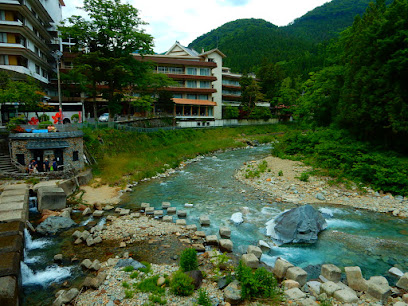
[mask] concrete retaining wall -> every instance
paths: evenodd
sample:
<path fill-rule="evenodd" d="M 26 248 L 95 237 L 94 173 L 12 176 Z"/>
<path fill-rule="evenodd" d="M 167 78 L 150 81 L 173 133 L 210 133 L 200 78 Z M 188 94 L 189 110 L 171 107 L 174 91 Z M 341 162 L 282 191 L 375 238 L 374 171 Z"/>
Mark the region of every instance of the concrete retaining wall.
<path fill-rule="evenodd" d="M 19 305 L 20 263 L 23 259 L 24 239 L 24 229 L 26 220 L 28 220 L 28 202 L 29 190 L 28 185 L 24 184 L 11 185 L 6 187 L 0 197 L 0 284 L 0 305 Z"/>

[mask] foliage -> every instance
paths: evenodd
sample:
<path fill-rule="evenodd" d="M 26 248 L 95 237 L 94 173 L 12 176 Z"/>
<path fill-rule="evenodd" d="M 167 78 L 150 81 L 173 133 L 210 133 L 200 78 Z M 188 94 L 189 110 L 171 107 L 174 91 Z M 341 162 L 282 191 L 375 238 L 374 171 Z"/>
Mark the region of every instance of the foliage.
<path fill-rule="evenodd" d="M 130 278 L 133 279 L 137 278 L 139 276 L 139 272 L 137 271 L 135 271 L 130 274 Z"/>
<path fill-rule="evenodd" d="M 127 266 L 123 268 L 123 271 L 126 272 L 131 272 L 135 269 L 134 268 L 133 266 Z"/>
<path fill-rule="evenodd" d="M 170 283 L 170 288 L 172 292 L 176 295 L 183 296 L 187 296 L 191 295 L 194 291 L 194 282 L 192 278 L 181 271 L 176 271 L 172 276 Z"/>
<path fill-rule="evenodd" d="M 273 124 L 258 126 L 246 126 L 230 128 L 206 129 L 187 129 L 167 131 L 162 130 L 154 133 L 142 133 L 122 131 L 110 129 L 84 129 L 84 140 L 90 152 L 98 162 L 94 169 L 94 175 L 100 177 L 104 183 L 115 185 L 137 180 L 152 176 L 167 170 L 163 165 L 167 164 L 172 168 L 177 167 L 181 161 L 195 157 L 199 154 L 206 154 L 216 150 L 246 146 L 242 141 L 242 133 L 263 143 L 272 141 L 276 137 L 274 133 L 294 128 L 294 124 Z"/>
<path fill-rule="evenodd" d="M 22 115 L 19 116 L 11 118 L 7 124 L 7 129 L 10 131 L 15 130 L 19 125 L 27 123 L 26 122 L 26 120 L 24 116 Z"/>
<path fill-rule="evenodd" d="M 51 120 L 50 119 L 50 115 L 49 117 L 48 115 L 44 113 L 45 114 L 41 114 L 38 119 L 39 119 L 40 122 L 47 121 Z"/>
<path fill-rule="evenodd" d="M 198 292 L 199 295 L 197 301 L 198 305 L 209 306 L 213 305 L 212 304 L 211 300 L 208 295 L 207 291 L 203 289 L 200 289 Z"/>
<path fill-rule="evenodd" d="M 71 121 L 75 123 L 78 123 L 79 121 L 79 115 L 77 114 L 73 114 L 71 117 Z"/>
<path fill-rule="evenodd" d="M 223 118 L 226 119 L 237 119 L 239 115 L 239 109 L 236 107 L 230 106 L 226 106 L 223 111 Z"/>
<path fill-rule="evenodd" d="M 138 84 L 142 81 L 150 67 L 149 63 L 136 60 L 130 53 L 148 54 L 152 53 L 153 39 L 150 35 L 145 33 L 141 28 L 145 23 L 140 19 L 138 10 L 129 4 L 123 4 L 118 0 L 85 0 L 82 9 L 90 17 L 86 19 L 81 16 L 70 16 L 60 28 L 63 38 L 75 37 L 75 51 L 86 51 L 79 56 L 81 73 L 86 76 L 95 92 L 95 84 L 102 81 L 108 86 L 102 92 L 102 96 L 108 100 L 108 106 L 110 115 L 118 113 L 122 107 L 121 103 L 124 96 L 124 88 Z"/>
<path fill-rule="evenodd" d="M 281 291 L 278 285 L 277 281 L 271 272 L 267 271 L 264 267 L 259 268 L 254 272 L 247 266 L 240 261 L 239 265 L 237 269 L 237 278 L 240 282 L 241 286 L 241 294 L 243 299 L 260 298 L 268 299 L 276 301 L 282 301 L 283 296 Z"/>
<path fill-rule="evenodd" d="M 266 161 L 264 160 L 258 165 L 257 165 L 256 169 L 253 169 L 253 165 L 248 165 L 247 169 L 246 170 L 245 178 L 255 178 L 255 177 L 259 178 L 261 173 L 264 173 L 267 169 L 268 165 Z"/>
<path fill-rule="evenodd" d="M 39 130 L 40 129 L 44 129 L 48 127 L 49 126 L 53 126 L 53 123 L 50 121 L 42 121 L 44 122 L 40 122 L 38 125 Z"/>
<path fill-rule="evenodd" d="M 158 280 L 160 276 L 159 275 L 155 275 L 155 276 L 148 278 L 147 278 L 140 282 L 135 285 L 135 288 L 138 290 L 142 292 L 150 292 L 154 294 L 161 295 L 163 295 L 165 292 L 165 288 L 158 286 L 157 285 L 157 280 Z"/>
<path fill-rule="evenodd" d="M 181 269 L 185 272 L 189 271 L 196 270 L 198 269 L 198 265 L 197 252 L 194 248 L 188 248 L 184 250 L 183 250 L 180 256 L 180 265 Z"/>
<path fill-rule="evenodd" d="M 368 184 L 374 189 L 395 194 L 408 195 L 408 165 L 406 161 L 394 152 L 375 147 L 366 142 L 357 141 L 346 130 L 335 130 L 326 128 L 303 133 L 295 132 L 290 132 L 281 138 L 279 143 L 275 144 L 273 153 L 281 157 L 298 158 L 302 158 L 306 164 L 312 165 L 316 168 L 322 168 L 323 174 L 335 177 L 338 179 L 347 179 L 359 184 Z"/>
<path fill-rule="evenodd" d="M 251 119 L 260 119 L 267 120 L 273 117 L 270 110 L 269 107 L 260 107 L 256 106 L 250 112 L 248 118 Z"/>
<path fill-rule="evenodd" d="M 161 298 L 160 296 L 154 295 L 153 294 L 149 296 L 149 301 L 150 301 L 155 304 L 164 305 L 168 304 L 166 300 Z"/>
<path fill-rule="evenodd" d="M 135 293 L 131 290 L 125 290 L 125 299 L 129 299 L 133 298 L 134 294 Z"/>
<path fill-rule="evenodd" d="M 241 105 L 239 106 L 246 108 L 250 111 L 252 111 L 255 107 L 257 102 L 263 99 L 263 95 L 261 92 L 261 88 L 256 80 L 252 77 L 247 75 L 243 75 L 240 80 L 241 90 Z"/>
<path fill-rule="evenodd" d="M 130 284 L 126 282 L 122 282 L 122 286 L 127 289 L 131 288 L 130 287 Z"/>
<path fill-rule="evenodd" d="M 300 181 L 307 182 L 309 181 L 309 177 L 310 177 L 308 173 L 304 172 L 302 173 L 301 174 L 299 178 L 298 178 Z"/>
<path fill-rule="evenodd" d="M 146 274 L 150 272 L 151 270 L 151 264 L 145 261 L 141 261 L 141 265 L 142 264 L 146 267 L 144 268 L 139 268 L 139 271 L 146 273 Z"/>

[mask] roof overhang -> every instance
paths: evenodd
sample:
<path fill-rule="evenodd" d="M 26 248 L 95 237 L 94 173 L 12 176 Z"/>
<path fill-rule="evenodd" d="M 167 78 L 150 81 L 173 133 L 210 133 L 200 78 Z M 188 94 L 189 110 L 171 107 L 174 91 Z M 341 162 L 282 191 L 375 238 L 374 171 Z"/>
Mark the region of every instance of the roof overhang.
<path fill-rule="evenodd" d="M 31 141 L 27 144 L 26 148 L 31 150 L 42 149 L 57 149 L 70 147 L 67 141 Z"/>
<path fill-rule="evenodd" d="M 212 101 L 206 100 L 201 100 L 187 99 L 177 98 L 173 98 L 173 100 L 175 104 L 190 105 L 209 106 L 217 106 L 217 103 Z"/>

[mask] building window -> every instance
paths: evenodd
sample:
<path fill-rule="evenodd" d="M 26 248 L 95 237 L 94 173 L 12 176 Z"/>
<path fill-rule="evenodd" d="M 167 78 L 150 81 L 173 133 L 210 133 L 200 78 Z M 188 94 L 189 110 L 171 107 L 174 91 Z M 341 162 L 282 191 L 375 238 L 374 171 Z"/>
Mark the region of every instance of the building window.
<path fill-rule="evenodd" d="M 37 65 L 35 65 L 35 70 L 37 74 L 40 74 L 40 67 Z"/>
<path fill-rule="evenodd" d="M 25 165 L 25 155 L 23 154 L 16 154 L 16 158 L 18 163 L 22 165 Z"/>
<path fill-rule="evenodd" d="M 200 75 L 203 76 L 209 76 L 210 74 L 210 69 L 208 68 L 200 68 Z"/>
<path fill-rule="evenodd" d="M 197 68 L 189 67 L 187 69 L 187 74 L 190 75 L 197 75 Z"/>
<path fill-rule="evenodd" d="M 182 94 L 178 93 L 174 93 L 176 94 L 173 94 L 173 98 L 182 98 L 183 97 Z"/>
<path fill-rule="evenodd" d="M 5 55 L 0 55 L 0 65 L 8 65 L 8 57 Z"/>
<path fill-rule="evenodd" d="M 73 161 L 78 161 L 79 159 L 79 152 L 77 151 L 73 151 Z"/>
<path fill-rule="evenodd" d="M 7 43 L 7 33 L 3 32 L 0 32 L 0 43 Z"/>
<path fill-rule="evenodd" d="M 187 99 L 191 99 L 196 100 L 197 99 L 197 95 L 195 94 L 187 94 Z"/>
<path fill-rule="evenodd" d="M 197 88 L 197 81 L 193 80 L 187 80 L 187 87 L 190 88 Z"/>
<path fill-rule="evenodd" d="M 215 62 L 214 59 L 210 58 L 208 58 L 208 62 Z"/>
<path fill-rule="evenodd" d="M 200 88 L 209 88 L 211 87 L 211 83 L 208 81 L 200 81 Z"/>
<path fill-rule="evenodd" d="M 201 100 L 208 100 L 208 95 L 200 95 L 202 94 L 198 95 L 198 99 Z"/>

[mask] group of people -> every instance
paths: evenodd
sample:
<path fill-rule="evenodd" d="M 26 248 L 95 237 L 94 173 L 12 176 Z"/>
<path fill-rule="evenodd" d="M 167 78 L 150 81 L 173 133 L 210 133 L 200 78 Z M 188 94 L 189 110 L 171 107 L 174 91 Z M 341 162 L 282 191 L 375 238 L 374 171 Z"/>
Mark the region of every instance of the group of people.
<path fill-rule="evenodd" d="M 42 166 L 42 172 L 57 171 L 58 169 L 57 170 L 58 165 L 56 159 L 53 159 L 51 163 L 48 159 L 49 158 L 45 158 L 43 163 Z M 28 172 L 31 173 L 39 173 L 38 164 L 35 159 L 32 159 L 29 164 L 28 167 Z"/>

